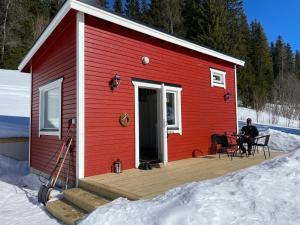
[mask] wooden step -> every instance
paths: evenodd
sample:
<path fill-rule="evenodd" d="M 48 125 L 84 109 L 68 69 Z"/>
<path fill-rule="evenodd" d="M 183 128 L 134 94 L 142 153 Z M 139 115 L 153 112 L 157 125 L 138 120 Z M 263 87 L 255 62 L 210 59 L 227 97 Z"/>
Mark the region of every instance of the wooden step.
<path fill-rule="evenodd" d="M 109 201 L 99 196 L 88 191 L 84 190 L 80 188 L 74 188 L 66 190 L 62 193 L 64 194 L 64 199 L 65 199 L 78 207 L 88 212 L 92 212 L 93 211 L 100 206 L 105 204 L 109 202 Z"/>
<path fill-rule="evenodd" d="M 133 200 L 133 201 L 141 199 L 141 196 L 135 195 L 137 194 L 132 193 L 113 187 L 103 184 L 92 181 L 85 179 L 81 180 L 79 180 L 79 187 L 86 190 L 97 194 L 109 200 L 113 200 L 118 198 L 121 197 L 126 198 L 129 200 Z"/>
<path fill-rule="evenodd" d="M 46 203 L 46 207 L 49 213 L 59 220 L 68 225 L 75 225 L 77 221 L 84 218 L 86 214 L 83 210 L 80 209 L 68 202 L 64 200 L 56 200 L 54 201 L 50 201 Z"/>

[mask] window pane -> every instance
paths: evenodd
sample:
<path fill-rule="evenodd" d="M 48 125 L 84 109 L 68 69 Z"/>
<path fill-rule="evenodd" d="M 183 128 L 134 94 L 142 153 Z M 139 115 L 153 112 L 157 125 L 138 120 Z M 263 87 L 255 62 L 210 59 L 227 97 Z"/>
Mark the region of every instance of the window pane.
<path fill-rule="evenodd" d="M 58 129 L 59 127 L 59 88 L 57 88 L 47 91 L 44 92 L 44 128 L 47 129 Z"/>
<path fill-rule="evenodd" d="M 168 93 L 166 94 L 167 100 L 166 99 L 167 103 L 167 121 L 168 125 L 175 125 L 175 94 L 173 93 Z"/>
<path fill-rule="evenodd" d="M 215 83 L 218 83 L 223 84 L 224 82 L 223 78 L 224 78 L 222 74 L 214 73 L 213 75 L 213 79 Z"/>

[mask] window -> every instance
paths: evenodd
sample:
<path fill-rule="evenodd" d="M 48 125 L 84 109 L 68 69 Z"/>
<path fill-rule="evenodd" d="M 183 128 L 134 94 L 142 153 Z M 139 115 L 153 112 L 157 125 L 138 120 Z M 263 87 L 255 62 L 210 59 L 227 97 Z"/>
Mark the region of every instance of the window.
<path fill-rule="evenodd" d="M 166 94 L 166 112 L 168 133 L 182 133 L 181 122 L 181 88 L 169 87 L 167 87 Z"/>
<path fill-rule="evenodd" d="M 220 70 L 212 69 L 213 68 L 210 69 L 211 73 L 211 87 L 217 86 L 215 87 L 221 87 L 226 88 L 226 72 Z"/>
<path fill-rule="evenodd" d="M 39 135 L 50 135 L 61 136 L 61 87 L 63 79 L 62 78 L 39 88 L 39 102 L 40 106 L 39 127 Z"/>

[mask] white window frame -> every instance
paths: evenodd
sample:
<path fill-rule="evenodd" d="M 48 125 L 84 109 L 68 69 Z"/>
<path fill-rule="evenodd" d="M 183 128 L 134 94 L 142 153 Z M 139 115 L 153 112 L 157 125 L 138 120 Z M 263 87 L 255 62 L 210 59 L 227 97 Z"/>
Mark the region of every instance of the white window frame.
<path fill-rule="evenodd" d="M 166 86 L 166 94 L 169 93 L 175 94 L 174 95 L 174 99 L 175 117 L 175 124 L 173 125 L 167 125 L 168 133 L 180 133 L 178 134 L 182 135 L 182 130 L 181 105 L 181 94 L 182 88 L 176 87 Z"/>
<path fill-rule="evenodd" d="M 226 89 L 226 72 L 224 71 L 211 68 L 210 67 L 211 77 L 211 87 L 221 87 L 225 89 Z M 222 80 L 224 81 L 221 83 L 214 81 L 213 77 L 217 75 L 218 76 L 222 76 L 221 79 Z"/>
<path fill-rule="evenodd" d="M 63 78 L 58 79 L 50 83 L 43 86 L 39 87 L 39 138 L 41 135 L 45 135 L 58 136 L 60 140 L 61 136 L 61 100 L 62 94 L 61 96 L 62 90 L 62 86 Z M 43 125 L 42 127 L 44 116 L 44 104 L 42 100 L 45 92 L 57 88 L 59 89 L 59 125 L 58 130 L 43 130 Z"/>

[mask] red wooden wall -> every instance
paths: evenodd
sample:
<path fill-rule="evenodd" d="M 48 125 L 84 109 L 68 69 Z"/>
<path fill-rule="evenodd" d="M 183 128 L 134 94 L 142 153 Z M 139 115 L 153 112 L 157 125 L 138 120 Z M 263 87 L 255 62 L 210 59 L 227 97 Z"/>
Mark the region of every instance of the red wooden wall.
<path fill-rule="evenodd" d="M 49 83 L 59 78 L 63 77 L 62 90 L 62 140 L 66 134 L 68 119 L 76 117 L 76 15 L 74 11 L 71 11 L 64 19 L 34 56 L 32 60 L 32 93 L 31 136 L 30 167 L 49 174 L 54 165 L 53 163 L 49 164 L 50 159 L 61 144 L 62 141 L 56 136 L 49 136 L 43 135 L 39 138 L 39 87 Z M 75 177 L 76 145 L 76 137 L 75 135 L 73 143 L 73 155 L 72 174 L 73 182 Z M 62 177 L 65 177 L 66 168 L 63 169 Z M 76 135 L 76 130 L 74 130 L 75 134 Z"/>
<path fill-rule="evenodd" d="M 211 145 L 211 137 L 213 133 L 233 132 L 236 128 L 234 73 L 234 65 L 230 63 L 165 42 L 98 19 L 90 16 L 86 16 L 85 51 L 85 108 L 86 112 L 85 129 L 85 176 L 89 176 L 102 173 L 110 172 L 113 161 L 120 158 L 123 162 L 125 169 L 134 167 L 135 146 L 134 141 L 134 87 L 132 83 L 132 77 L 164 82 L 182 85 L 182 120 L 183 134 L 170 134 L 168 140 L 169 161 L 192 157 L 194 149 L 207 154 Z M 211 87 L 210 72 L 210 67 L 225 70 L 227 88 Z M 110 79 L 117 73 L 121 76 L 121 85 L 116 91 L 112 92 L 109 86 Z M 126 112 L 133 118 L 131 124 L 127 127 L 120 126 L 118 119 L 120 114 Z M 147 55 L 150 59 L 150 64 L 143 66 L 140 59 Z M 228 90 L 233 94 L 230 100 L 225 103 L 223 96 Z"/>

